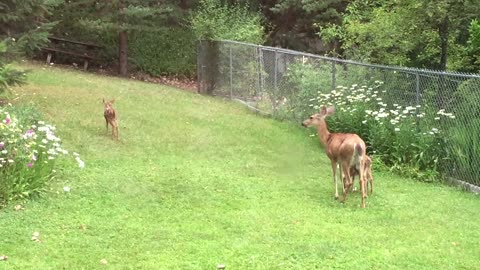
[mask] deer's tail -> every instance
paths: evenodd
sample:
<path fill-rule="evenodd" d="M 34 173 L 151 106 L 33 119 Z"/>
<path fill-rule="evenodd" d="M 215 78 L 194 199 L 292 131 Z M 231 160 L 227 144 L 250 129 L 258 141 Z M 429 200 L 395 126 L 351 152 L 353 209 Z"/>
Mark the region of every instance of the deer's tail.
<path fill-rule="evenodd" d="M 355 164 L 355 168 L 360 172 L 360 165 L 363 158 L 364 158 L 363 155 L 364 150 L 361 144 L 355 144 L 354 147 L 354 151 L 351 164 Z"/>

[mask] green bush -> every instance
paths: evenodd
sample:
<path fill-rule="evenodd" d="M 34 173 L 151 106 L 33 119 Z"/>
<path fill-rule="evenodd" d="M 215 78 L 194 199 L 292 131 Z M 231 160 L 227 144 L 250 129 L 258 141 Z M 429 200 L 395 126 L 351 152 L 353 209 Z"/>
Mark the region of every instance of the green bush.
<path fill-rule="evenodd" d="M 185 28 L 176 27 L 174 28 L 165 28 L 154 31 L 136 32 L 131 34 L 129 39 L 130 55 L 131 61 L 141 70 L 152 75 L 183 75 L 191 77 L 196 73 L 196 41 L 192 31 Z"/>
<path fill-rule="evenodd" d="M 190 19 L 192 29 L 197 39 L 201 40 L 205 39 L 220 40 L 222 39 L 240 41 L 257 44 L 262 44 L 265 39 L 264 34 L 263 19 L 260 12 L 251 12 L 247 5 L 237 5 L 233 6 L 225 5 L 219 0 L 201 0 L 199 8 L 193 13 Z"/>
<path fill-rule="evenodd" d="M 24 107 L 0 107 L 0 204 L 4 204 L 11 200 L 23 198 L 40 193 L 43 189 L 48 181 L 53 178 L 55 172 L 54 169 L 55 162 L 59 156 L 68 155 L 68 151 L 62 148 L 60 138 L 55 135 L 56 130 L 55 127 L 39 120 L 41 115 L 32 107 L 28 106 Z M 77 153 L 73 153 L 80 168 L 84 168 L 84 163 Z"/>
<path fill-rule="evenodd" d="M 318 63 L 306 62 L 299 58 L 296 62 L 290 65 L 286 74 L 285 79 L 287 82 L 287 87 L 283 88 L 290 90 L 281 94 L 288 100 L 288 109 L 294 114 L 296 119 L 302 119 L 312 114 L 315 109 L 310 105 L 313 97 L 316 97 L 326 89 L 331 89 L 332 85 L 331 78 L 331 70 L 327 67 Z"/>
<path fill-rule="evenodd" d="M 467 80 L 460 84 L 452 99 L 448 105 L 451 110 L 455 111 L 456 121 L 449 128 L 449 134 L 451 138 L 451 145 L 450 149 L 452 158 L 452 167 L 450 172 L 452 176 L 469 182 L 475 184 L 480 184 L 480 179 L 479 177 L 480 169 L 480 96 L 478 86 L 478 80 Z"/>

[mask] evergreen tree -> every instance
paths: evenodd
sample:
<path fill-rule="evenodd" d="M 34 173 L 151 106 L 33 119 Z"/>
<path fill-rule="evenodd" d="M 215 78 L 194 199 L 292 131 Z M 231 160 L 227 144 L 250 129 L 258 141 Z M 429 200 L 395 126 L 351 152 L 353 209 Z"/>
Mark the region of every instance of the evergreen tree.
<path fill-rule="evenodd" d="M 81 13 L 83 18 L 80 21 L 81 25 L 91 30 L 104 31 L 115 31 L 118 36 L 118 45 L 119 51 L 118 55 L 119 69 L 119 73 L 123 76 L 127 75 L 128 67 L 128 34 L 132 31 L 145 30 L 151 28 L 159 27 L 164 24 L 168 14 L 172 10 L 171 6 L 162 1 L 146 0 L 116 0 L 106 1 L 81 0 L 66 4 L 69 9 L 77 10 Z"/>
<path fill-rule="evenodd" d="M 16 57 L 23 54 L 30 54 L 37 49 L 48 42 L 48 38 L 49 32 L 55 23 L 49 22 L 45 19 L 48 14 L 50 9 L 55 5 L 55 1 L 39 0 L 2 0 L 0 3 L 0 92 L 4 91 L 8 85 L 17 84 L 23 81 L 23 72 L 17 71 L 8 64 Z"/>

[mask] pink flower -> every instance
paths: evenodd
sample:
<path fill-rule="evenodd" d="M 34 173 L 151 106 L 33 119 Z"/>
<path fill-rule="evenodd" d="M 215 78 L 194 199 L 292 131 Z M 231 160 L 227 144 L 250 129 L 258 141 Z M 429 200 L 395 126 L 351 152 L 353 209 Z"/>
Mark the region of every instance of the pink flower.
<path fill-rule="evenodd" d="M 32 168 L 33 167 L 33 163 L 31 162 L 30 161 L 27 165 L 28 168 Z"/>
<path fill-rule="evenodd" d="M 12 120 L 8 117 L 4 120 L 5 124 L 9 124 L 11 121 Z"/>

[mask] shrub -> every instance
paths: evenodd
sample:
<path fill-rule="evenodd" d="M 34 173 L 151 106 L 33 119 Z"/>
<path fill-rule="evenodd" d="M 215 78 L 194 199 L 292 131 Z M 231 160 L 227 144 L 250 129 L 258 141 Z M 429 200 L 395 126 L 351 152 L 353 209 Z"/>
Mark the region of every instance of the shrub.
<path fill-rule="evenodd" d="M 199 8 L 194 11 L 190 19 L 191 26 L 198 40 L 206 39 L 210 39 L 214 40 L 219 39 L 233 40 L 259 44 L 264 43 L 264 28 L 262 24 L 263 19 L 260 12 L 251 12 L 246 4 L 243 6 L 239 5 L 231 6 L 222 4 L 220 0 L 201 0 Z"/>
<path fill-rule="evenodd" d="M 480 184 L 479 176 L 480 170 L 480 121 L 479 117 L 480 113 L 480 96 L 478 93 L 478 80 L 471 79 L 463 82 L 459 85 L 450 102 L 449 108 L 455 111 L 456 121 L 449 127 L 449 134 L 451 138 L 451 146 L 449 150 L 452 152 L 452 165 L 450 173 L 451 176 L 467 181 L 474 184 Z"/>
<path fill-rule="evenodd" d="M 285 87 L 291 91 L 283 93 L 288 101 L 288 105 L 297 119 L 302 119 L 312 114 L 314 109 L 310 105 L 312 98 L 320 94 L 322 89 L 331 89 L 332 84 L 331 81 L 331 70 L 325 66 L 311 61 L 307 62 L 302 59 L 298 59 L 295 63 L 293 63 L 288 67 L 288 71 L 285 77 L 287 81 L 287 87 Z"/>
<path fill-rule="evenodd" d="M 54 168 L 55 162 L 59 156 L 64 156 L 68 155 L 68 151 L 61 146 L 61 139 L 55 135 L 56 130 L 54 126 L 45 123 L 37 118 L 41 115 L 29 107 L 18 108 L 8 107 L 8 111 L 2 107 L 0 112 L 0 203 L 3 204 L 10 200 L 24 198 L 41 192 L 49 180 L 53 178 L 55 172 Z M 77 153 L 73 153 L 78 164 L 83 169 L 84 163 Z M 34 111 L 31 118 L 24 117 Z"/>
<path fill-rule="evenodd" d="M 165 28 L 154 31 L 142 31 L 130 34 L 130 58 L 135 65 L 141 70 L 152 75 L 184 75 L 189 77 L 195 74 L 196 68 L 196 63 L 195 38 L 191 30 L 178 27 L 173 28 Z"/>

